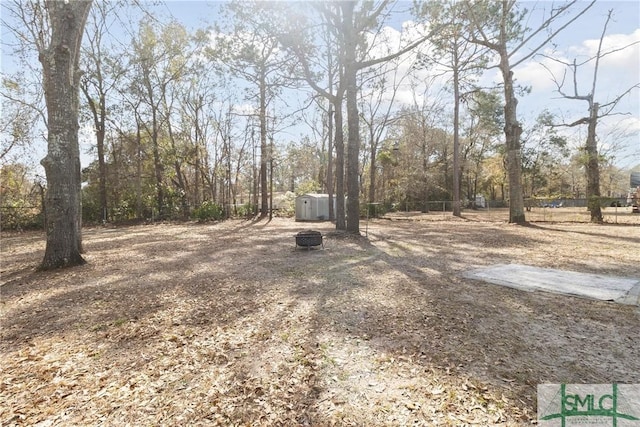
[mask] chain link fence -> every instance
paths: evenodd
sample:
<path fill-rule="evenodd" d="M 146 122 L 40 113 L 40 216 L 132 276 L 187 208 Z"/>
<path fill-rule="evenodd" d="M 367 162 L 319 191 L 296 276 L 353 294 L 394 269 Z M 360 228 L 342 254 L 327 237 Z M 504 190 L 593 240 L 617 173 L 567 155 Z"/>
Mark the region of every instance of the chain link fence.
<path fill-rule="evenodd" d="M 201 222 L 234 218 L 250 218 L 260 213 L 258 207 L 248 203 L 220 205 L 213 202 L 205 202 L 198 206 L 165 206 L 162 215 L 156 207 L 145 208 L 142 217 L 137 217 L 132 209 L 112 210 L 104 222 L 103 215 L 96 214 L 95 210 L 83 207 L 83 220 L 85 224 L 101 224 L 106 222 L 129 223 L 196 220 Z M 590 214 L 587 208 L 588 199 L 525 199 L 525 216 L 528 222 L 590 222 Z M 423 215 L 441 219 L 452 216 L 453 201 L 449 200 L 440 201 L 391 203 L 361 203 L 361 218 L 380 218 L 386 215 L 403 215 L 410 216 Z M 24 205 L 20 206 L 0 206 L 0 231 L 20 231 L 44 228 L 44 216 L 40 206 Z M 485 201 L 481 205 L 471 202 L 461 202 L 462 216 L 492 221 L 508 221 L 509 215 L 508 201 Z M 625 198 L 602 198 L 601 203 L 603 216 L 605 223 L 634 224 L 640 225 L 640 214 L 636 213 Z M 279 205 L 273 208 L 273 215 L 281 217 L 293 217 L 295 213 L 293 207 Z"/>
<path fill-rule="evenodd" d="M 528 222 L 573 222 L 586 223 L 590 222 L 590 213 L 587 207 L 589 199 L 525 199 L 525 217 Z M 362 205 L 363 219 L 367 214 L 367 206 L 369 210 L 367 218 L 384 217 L 399 217 L 441 220 L 453 216 L 453 201 L 430 201 L 426 203 L 401 203 L 393 205 L 379 203 Z M 509 218 L 509 206 L 507 201 L 487 201 L 482 203 L 468 202 L 461 203 L 462 217 L 475 220 L 507 222 Z M 624 198 L 604 198 L 600 199 L 604 223 L 610 223 L 640 225 L 640 214 L 635 212 L 631 204 Z"/>

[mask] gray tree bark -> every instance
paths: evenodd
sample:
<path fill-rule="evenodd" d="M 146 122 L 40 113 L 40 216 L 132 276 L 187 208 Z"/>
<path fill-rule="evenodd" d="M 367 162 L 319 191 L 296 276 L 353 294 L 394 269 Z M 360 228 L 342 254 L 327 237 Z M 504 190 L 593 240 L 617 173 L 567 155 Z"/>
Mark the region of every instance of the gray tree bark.
<path fill-rule="evenodd" d="M 345 70 L 347 121 L 348 136 L 347 153 L 347 206 L 346 213 L 347 219 L 346 230 L 353 233 L 359 233 L 359 195 L 360 191 L 359 178 L 359 160 L 360 144 L 359 117 L 357 103 L 358 86 L 357 81 L 357 66 L 356 59 L 357 37 L 353 22 L 355 2 L 346 2 L 342 4 L 343 18 L 343 30 L 345 53 L 344 70 Z"/>
<path fill-rule="evenodd" d="M 79 67 L 80 46 L 86 21 L 92 2 L 79 0 L 74 2 L 56 1 L 48 1 L 46 4 L 49 15 L 51 30 L 50 43 L 39 52 L 39 58 L 43 68 L 43 80 L 48 123 L 48 151 L 41 163 L 44 167 L 47 179 L 47 190 L 45 198 L 46 222 L 46 246 L 44 258 L 39 268 L 45 270 L 85 264 L 82 253 L 81 213 L 81 177 L 78 135 L 78 117 L 80 72 Z"/>
<path fill-rule="evenodd" d="M 502 12 L 503 16 L 500 22 L 500 28 L 498 48 L 500 59 L 499 67 L 501 71 L 504 83 L 505 107 L 504 105 L 506 162 L 509 185 L 509 223 L 522 224 L 526 223 L 522 185 L 522 158 L 520 137 L 523 130 L 517 118 L 517 100 L 514 89 L 512 67 L 509 60 L 510 55 L 507 49 L 507 31 L 506 27 L 511 10 L 507 1 L 503 0 Z"/>
<path fill-rule="evenodd" d="M 505 113 L 505 134 L 506 162 L 509 185 L 509 223 L 523 224 L 526 223 L 524 207 L 524 202 L 521 177 L 522 162 L 520 135 L 521 137 L 522 129 L 517 119 L 517 101 L 513 86 L 513 75 L 508 63 L 508 57 L 505 51 L 505 56 L 501 56 L 501 69 L 504 81 L 505 103 L 504 111 Z"/>
<path fill-rule="evenodd" d="M 259 112 L 260 134 L 260 154 L 261 158 L 260 163 L 260 178 L 261 200 L 260 217 L 264 218 L 268 215 L 269 207 L 269 200 L 268 196 L 269 190 L 267 179 L 267 166 L 270 156 L 267 144 L 267 110 L 266 112 L 267 96 L 266 69 L 267 68 L 261 65 L 259 69 Z"/>
<path fill-rule="evenodd" d="M 603 218 L 600 201 L 601 192 L 600 191 L 600 179 L 599 162 L 597 145 L 596 128 L 598 120 L 599 103 L 593 101 L 590 106 L 590 114 L 588 124 L 586 145 L 587 163 L 586 161 L 587 177 L 587 189 L 588 205 L 590 213 L 590 222 L 599 223 L 603 222 Z"/>

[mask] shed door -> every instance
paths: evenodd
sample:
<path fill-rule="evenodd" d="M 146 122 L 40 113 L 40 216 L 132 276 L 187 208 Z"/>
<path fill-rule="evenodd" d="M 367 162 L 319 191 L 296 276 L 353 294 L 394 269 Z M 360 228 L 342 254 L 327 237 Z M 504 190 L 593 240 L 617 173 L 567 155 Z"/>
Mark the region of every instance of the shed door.
<path fill-rule="evenodd" d="M 311 200 L 307 198 L 305 198 L 304 200 L 303 198 L 302 211 L 302 218 L 305 219 L 313 219 L 312 212 Z"/>

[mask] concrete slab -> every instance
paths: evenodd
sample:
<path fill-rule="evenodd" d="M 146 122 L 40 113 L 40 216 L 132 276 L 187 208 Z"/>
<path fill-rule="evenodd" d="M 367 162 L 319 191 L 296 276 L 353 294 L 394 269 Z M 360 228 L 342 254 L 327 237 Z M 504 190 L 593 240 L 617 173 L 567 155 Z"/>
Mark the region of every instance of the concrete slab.
<path fill-rule="evenodd" d="M 608 301 L 612 301 L 623 304 L 640 306 L 640 278 L 631 278 L 591 274 L 535 267 L 517 264 L 499 264 L 493 266 L 472 270 L 464 273 L 463 276 L 469 278 L 527 291 L 544 291 L 578 296 Z"/>

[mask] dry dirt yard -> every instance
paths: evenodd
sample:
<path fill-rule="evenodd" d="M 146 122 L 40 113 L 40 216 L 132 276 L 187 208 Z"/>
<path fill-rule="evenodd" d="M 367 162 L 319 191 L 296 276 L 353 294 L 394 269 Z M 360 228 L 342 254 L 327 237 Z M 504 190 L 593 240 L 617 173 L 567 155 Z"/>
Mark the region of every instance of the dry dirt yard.
<path fill-rule="evenodd" d="M 231 221 L 213 224 L 171 224 L 85 229 L 86 266 L 47 273 L 34 271 L 45 250 L 42 234 L 2 235 L 0 424 L 4 426 L 182 426 L 241 425 L 272 426 L 531 425 L 536 417 L 536 386 L 540 383 L 640 383 L 640 308 L 546 293 L 530 293 L 463 278 L 463 271 L 499 263 L 512 263 L 638 278 L 640 262 L 640 226 L 540 223 L 525 227 L 473 217 L 458 219 L 434 214 L 374 220 L 368 224 L 368 237 L 338 235 L 328 223 L 303 224 L 279 218 L 269 222 Z M 325 250 L 295 250 L 294 233 L 309 228 L 325 232 Z"/>

